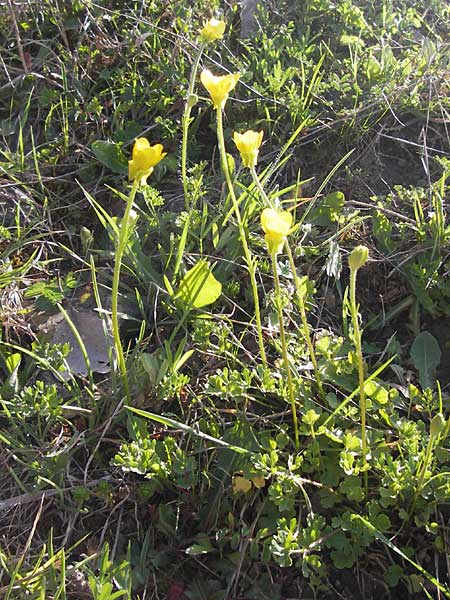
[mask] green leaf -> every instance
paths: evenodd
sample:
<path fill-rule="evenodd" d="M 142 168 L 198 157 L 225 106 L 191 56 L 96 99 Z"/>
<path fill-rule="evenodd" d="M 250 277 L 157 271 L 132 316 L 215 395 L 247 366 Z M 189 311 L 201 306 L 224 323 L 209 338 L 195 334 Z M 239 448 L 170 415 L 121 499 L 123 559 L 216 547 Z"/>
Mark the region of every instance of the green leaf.
<path fill-rule="evenodd" d="M 422 331 L 415 339 L 411 347 L 410 354 L 415 366 L 419 373 L 419 380 L 422 388 L 432 388 L 436 369 L 439 365 L 441 360 L 441 350 L 437 341 L 433 335 L 426 331 Z"/>
<path fill-rule="evenodd" d="M 11 375 L 17 369 L 20 364 L 22 356 L 20 353 L 12 353 L 7 356 L 5 361 L 7 370 Z"/>
<path fill-rule="evenodd" d="M 214 303 L 220 296 L 222 289 L 221 283 L 214 277 L 207 261 L 201 260 L 184 275 L 174 299 L 179 300 L 189 308 L 200 308 Z"/>
<path fill-rule="evenodd" d="M 121 174 L 126 174 L 128 170 L 128 162 L 121 149 L 117 143 L 99 140 L 98 140 L 92 143 L 91 148 L 96 158 L 113 172 Z"/>
<path fill-rule="evenodd" d="M 324 198 L 318 200 L 317 205 L 309 213 L 306 219 L 306 221 L 312 224 L 320 226 L 327 226 L 336 221 L 341 213 L 343 209 L 345 201 L 345 197 L 343 193 L 338 191 L 326 195 Z"/>
<path fill-rule="evenodd" d="M 214 549 L 209 540 L 199 543 L 194 544 L 188 547 L 185 551 L 185 553 L 191 556 L 196 556 L 209 553 L 214 550 Z"/>
<path fill-rule="evenodd" d="M 393 588 L 397 586 L 401 578 L 404 574 L 403 570 L 398 564 L 390 565 L 384 575 L 384 579 L 388 586 Z"/>
<path fill-rule="evenodd" d="M 379 383 L 375 381 L 371 381 L 364 384 L 364 390 L 367 397 L 381 405 L 387 404 L 389 400 L 389 394 L 387 390 Z"/>

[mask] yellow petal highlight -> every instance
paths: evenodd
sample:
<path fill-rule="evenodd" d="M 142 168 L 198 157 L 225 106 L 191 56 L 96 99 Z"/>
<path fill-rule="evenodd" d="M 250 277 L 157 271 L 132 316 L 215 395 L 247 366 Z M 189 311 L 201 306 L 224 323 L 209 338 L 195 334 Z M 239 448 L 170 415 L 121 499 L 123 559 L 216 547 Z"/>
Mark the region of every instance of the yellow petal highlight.
<path fill-rule="evenodd" d="M 208 92 L 212 100 L 214 108 L 219 110 L 224 108 L 229 94 L 235 87 L 239 78 L 240 74 L 231 74 L 223 76 L 215 76 L 209 70 L 205 69 L 200 75 L 201 82 Z"/>
<path fill-rule="evenodd" d="M 244 166 L 250 168 L 256 166 L 259 152 L 263 137 L 263 131 L 257 132 L 252 130 L 248 130 L 242 134 L 234 132 L 233 136 L 233 140 L 237 147 L 240 153 Z"/>
<path fill-rule="evenodd" d="M 265 208 L 261 214 L 261 224 L 265 234 L 265 237 L 268 248 L 270 254 L 274 253 L 277 254 L 281 252 L 284 243 L 291 228 L 293 218 L 291 213 L 287 211 L 278 210 L 270 208 Z"/>
<path fill-rule="evenodd" d="M 128 172 L 129 180 L 132 181 L 138 178 L 141 180 L 141 184 L 145 184 L 149 175 L 152 173 L 154 167 L 165 157 L 167 153 L 163 152 L 164 148 L 161 144 L 150 145 L 149 141 L 145 138 L 137 138 L 133 147 L 132 158 L 128 163 Z"/>
<path fill-rule="evenodd" d="M 200 31 L 200 36 L 203 42 L 208 43 L 222 38 L 224 34 L 226 26 L 226 22 L 218 20 L 214 18 L 209 19 L 209 20 L 204 22 L 204 27 Z"/>

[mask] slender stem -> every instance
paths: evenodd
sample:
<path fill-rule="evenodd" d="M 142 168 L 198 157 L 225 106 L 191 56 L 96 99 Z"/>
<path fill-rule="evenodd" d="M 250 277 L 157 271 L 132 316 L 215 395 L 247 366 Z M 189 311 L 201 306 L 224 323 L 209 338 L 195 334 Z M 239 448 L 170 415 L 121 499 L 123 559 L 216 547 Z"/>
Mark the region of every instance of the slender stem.
<path fill-rule="evenodd" d="M 313 366 L 317 387 L 322 401 L 325 402 L 326 398 L 317 361 L 309 329 L 306 310 L 305 300 L 302 289 L 302 285 L 297 273 L 292 251 L 287 240 L 285 243 L 285 248 L 288 255 L 291 271 L 293 275 L 296 295 L 301 317 L 303 336 L 308 348 L 309 356 Z"/>
<path fill-rule="evenodd" d="M 358 313 L 356 301 L 356 281 L 357 269 L 350 269 L 350 300 L 354 339 L 358 366 L 360 409 L 362 448 L 362 454 L 364 470 L 364 483 L 366 496 L 368 492 L 367 450 L 366 419 L 366 402 L 364 385 L 365 379 L 363 359 L 361 343 L 361 332 L 358 320 Z"/>
<path fill-rule="evenodd" d="M 131 399 L 127 371 L 124 353 L 120 337 L 118 314 L 118 306 L 119 284 L 122 261 L 129 235 L 129 222 L 130 214 L 133 203 L 139 184 L 139 179 L 135 178 L 127 202 L 124 215 L 119 230 L 119 235 L 116 252 L 112 288 L 111 314 L 112 324 L 112 330 L 118 366 L 122 379 L 125 395 L 125 404 L 131 404 Z"/>
<path fill-rule="evenodd" d="M 284 326 L 280 284 L 276 256 L 276 252 L 271 253 L 272 264 L 272 268 L 275 284 L 275 296 L 278 315 L 281 345 L 284 364 L 287 376 L 287 382 L 293 418 L 295 440 L 295 444 L 297 451 L 299 448 L 299 440 L 298 423 L 295 398 L 291 369 L 288 355 L 287 344 Z"/>
<path fill-rule="evenodd" d="M 414 499 L 413 506 L 415 503 L 416 499 L 421 492 L 426 472 L 429 466 L 431 461 L 434 438 L 430 435 L 422 465 L 420 470 L 415 496 L 414 494 Z"/>
<path fill-rule="evenodd" d="M 185 99 L 184 113 L 182 119 L 182 137 L 181 160 L 181 172 L 186 211 L 189 209 L 188 189 L 187 168 L 187 157 L 188 135 L 191 111 L 193 107 L 192 100 L 196 78 L 201 56 L 205 45 L 201 43 L 196 54 L 190 76 L 189 85 L 186 100 Z"/>
<path fill-rule="evenodd" d="M 264 189 L 257 174 L 256 170 L 254 166 L 251 166 L 250 169 L 251 174 L 254 182 L 260 194 L 267 206 L 271 208 L 275 208 L 275 204 L 272 202 L 267 194 Z"/>
<path fill-rule="evenodd" d="M 262 325 L 255 269 L 255 262 L 250 250 L 247 242 L 245 228 L 242 219 L 237 199 L 235 193 L 228 166 L 223 129 L 222 110 L 217 108 L 217 134 L 222 166 L 232 202 L 239 230 L 240 237 L 249 274 L 252 289 L 259 346 L 262 361 L 264 366 L 268 367 L 262 331 Z"/>
<path fill-rule="evenodd" d="M 297 274 L 296 268 L 291 249 L 286 239 L 285 246 L 289 259 L 291 271 L 293 276 L 297 299 L 301 316 L 303 335 L 308 348 L 310 359 L 313 365 L 317 385 L 321 399 L 325 403 L 325 395 L 319 370 L 313 344 L 311 338 L 307 319 L 305 303 L 300 280 Z M 254 182 L 260 194 L 267 206 L 274 208 L 274 203 L 270 200 L 263 187 L 260 181 L 254 165 L 250 169 Z"/>

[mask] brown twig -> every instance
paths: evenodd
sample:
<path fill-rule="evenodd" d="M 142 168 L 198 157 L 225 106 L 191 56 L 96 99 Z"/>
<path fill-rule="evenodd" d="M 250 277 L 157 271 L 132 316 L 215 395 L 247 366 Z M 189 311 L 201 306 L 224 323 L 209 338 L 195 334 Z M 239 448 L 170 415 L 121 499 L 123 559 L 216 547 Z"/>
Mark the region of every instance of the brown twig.
<path fill-rule="evenodd" d="M 25 73 L 28 73 L 29 69 L 25 57 L 21 41 L 19 28 L 17 22 L 15 11 L 11 0 L 7 0 L 7 3 L 9 10 L 13 26 L 16 38 L 19 56 Z"/>

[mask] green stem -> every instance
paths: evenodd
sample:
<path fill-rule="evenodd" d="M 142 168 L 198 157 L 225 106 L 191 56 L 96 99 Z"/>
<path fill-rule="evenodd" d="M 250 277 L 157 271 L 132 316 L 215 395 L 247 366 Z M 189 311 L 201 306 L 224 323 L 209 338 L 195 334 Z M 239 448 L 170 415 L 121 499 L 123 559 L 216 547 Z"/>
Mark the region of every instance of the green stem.
<path fill-rule="evenodd" d="M 119 236 L 116 251 L 112 287 L 111 315 L 112 323 L 112 330 L 117 361 L 123 384 L 125 395 L 125 404 L 131 404 L 131 399 L 125 358 L 120 336 L 118 314 L 118 301 L 120 274 L 123 257 L 129 236 L 129 224 L 130 214 L 135 196 L 139 185 L 139 177 L 133 181 L 132 187 L 127 202 L 124 215 L 119 228 Z"/>
<path fill-rule="evenodd" d="M 187 157 L 188 135 L 191 111 L 193 107 L 192 100 L 196 78 L 201 56 L 205 45 L 201 43 L 196 54 L 190 76 L 189 85 L 187 95 L 185 102 L 184 113 L 182 119 L 182 136 L 181 159 L 181 172 L 186 211 L 189 209 L 188 190 L 187 167 Z"/>
<path fill-rule="evenodd" d="M 261 183 L 257 174 L 256 170 L 254 166 L 250 166 L 250 170 L 254 183 L 256 186 L 262 198 L 267 206 L 271 208 L 275 209 L 275 204 L 270 200 Z"/>
<path fill-rule="evenodd" d="M 256 276 L 255 262 L 251 254 L 246 238 L 246 234 L 234 188 L 228 166 L 223 129 L 222 110 L 217 108 L 217 134 L 222 166 L 232 202 L 239 230 L 240 237 L 250 278 L 253 296 L 259 347 L 262 361 L 264 366 L 268 367 L 263 337 L 261 317 Z"/>
<path fill-rule="evenodd" d="M 275 284 L 275 296 L 278 315 L 281 345 L 284 364 L 287 376 L 287 382 L 292 412 L 295 438 L 295 444 L 297 451 L 299 448 L 299 438 L 298 423 L 294 389 L 293 385 L 291 369 L 288 355 L 287 344 L 284 326 L 280 284 L 277 265 L 276 252 L 271 252 L 272 268 Z"/>
<path fill-rule="evenodd" d="M 362 446 L 362 455 L 364 470 L 364 484 L 366 496 L 368 492 L 367 450 L 366 417 L 366 402 L 364 385 L 365 381 L 364 367 L 361 342 L 361 332 L 358 320 L 358 313 L 356 301 L 356 281 L 357 269 L 350 269 L 350 303 L 356 354 L 357 358 L 359 383 L 360 411 Z"/>
<path fill-rule="evenodd" d="M 422 490 L 425 476 L 427 470 L 431 462 L 433 445 L 434 440 L 432 436 L 430 435 L 428 442 L 426 451 L 422 466 L 420 470 L 420 473 L 416 490 L 410 511 L 410 516 L 415 505 L 417 497 L 419 496 Z"/>
<path fill-rule="evenodd" d="M 302 290 L 302 285 L 297 273 L 292 251 L 287 240 L 285 243 L 285 248 L 288 255 L 291 271 L 293 275 L 296 295 L 301 317 L 303 336 L 308 348 L 309 356 L 313 366 L 316 382 L 320 397 L 323 402 L 326 402 L 326 398 L 317 361 L 309 329 L 306 310 L 305 299 Z"/>
<path fill-rule="evenodd" d="M 325 403 L 325 395 L 319 370 L 314 349 L 309 330 L 309 325 L 307 319 L 305 302 L 301 287 L 301 283 L 297 273 L 291 249 L 286 239 L 285 246 L 289 259 L 291 271 L 293 276 L 297 299 L 301 316 L 303 335 L 308 348 L 310 359 L 313 365 L 317 385 L 321 399 Z M 260 181 L 254 165 L 250 169 L 253 180 L 262 198 L 267 206 L 274 208 L 274 203 L 270 200 L 263 187 Z"/>

